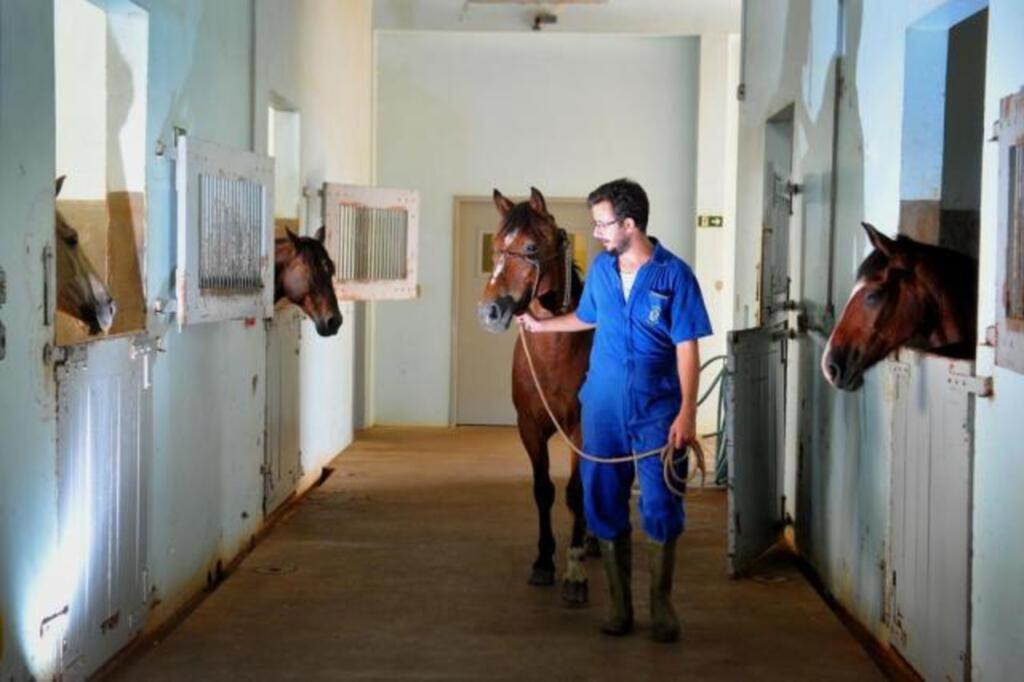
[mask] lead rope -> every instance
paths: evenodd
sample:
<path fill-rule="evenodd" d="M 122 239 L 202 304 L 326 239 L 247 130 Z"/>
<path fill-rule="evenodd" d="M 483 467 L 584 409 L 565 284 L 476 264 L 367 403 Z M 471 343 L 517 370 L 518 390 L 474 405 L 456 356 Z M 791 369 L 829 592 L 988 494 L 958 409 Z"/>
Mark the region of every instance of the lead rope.
<path fill-rule="evenodd" d="M 561 437 L 577 455 L 589 461 L 602 464 L 613 464 L 633 462 L 635 468 L 639 460 L 660 454 L 663 465 L 663 478 L 668 489 L 676 495 L 682 496 L 686 494 L 685 485 L 695 477 L 697 472 L 701 472 L 701 486 L 703 487 L 706 477 L 706 466 L 704 462 L 704 453 L 698 439 L 686 444 L 694 450 L 696 463 L 685 478 L 676 473 L 673 466 L 673 458 L 674 450 L 670 442 L 661 447 L 641 453 L 635 453 L 625 456 L 607 458 L 594 456 L 586 453 L 576 446 L 565 432 L 551 409 L 536 372 L 523 327 L 519 325 L 519 333 L 532 378 L 546 410 Z"/>

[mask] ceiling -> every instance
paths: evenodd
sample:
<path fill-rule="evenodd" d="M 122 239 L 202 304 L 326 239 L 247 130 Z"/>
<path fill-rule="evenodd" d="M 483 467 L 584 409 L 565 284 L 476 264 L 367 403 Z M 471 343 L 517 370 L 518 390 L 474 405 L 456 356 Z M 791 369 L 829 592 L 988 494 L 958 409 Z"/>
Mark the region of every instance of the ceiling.
<path fill-rule="evenodd" d="M 660 35 L 691 35 L 703 33 L 739 33 L 741 0 L 400 0 L 374 0 L 374 28 L 382 30 L 488 31 L 526 32 L 531 31 L 539 12 L 557 16 L 557 22 L 542 24 L 542 32 L 651 34 Z"/>

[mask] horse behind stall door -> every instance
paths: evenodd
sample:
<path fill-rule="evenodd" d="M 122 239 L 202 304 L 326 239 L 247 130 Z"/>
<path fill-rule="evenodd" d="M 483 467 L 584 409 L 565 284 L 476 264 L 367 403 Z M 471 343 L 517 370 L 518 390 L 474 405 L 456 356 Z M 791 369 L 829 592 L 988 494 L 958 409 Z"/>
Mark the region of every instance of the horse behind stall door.
<path fill-rule="evenodd" d="M 113 324 L 117 309 L 117 305 L 109 290 L 80 246 L 78 232 L 68 224 L 58 209 L 55 213 L 57 281 L 57 308 L 86 325 L 91 335 L 109 331 Z M 55 181 L 55 198 L 59 196 L 66 177 L 62 175 Z"/>
<path fill-rule="evenodd" d="M 286 237 L 275 240 L 275 302 L 285 298 L 302 309 L 314 323 L 320 336 L 334 336 L 343 322 L 332 281 L 335 267 L 323 245 L 326 230 L 322 226 L 313 238 L 299 236 L 286 229 Z"/>
<path fill-rule="evenodd" d="M 882 234 L 870 224 L 862 223 L 875 250 L 861 263 L 853 291 L 830 337 L 821 361 L 822 373 L 831 384 L 840 389 L 854 391 L 861 387 L 865 371 L 901 346 L 961 359 L 975 357 L 978 267 L 975 260 L 958 252 L 921 243 L 902 235 L 894 240 Z"/>
<path fill-rule="evenodd" d="M 573 311 L 577 305 L 584 286 L 572 258 L 571 242 L 566 232 L 558 227 L 540 192 L 531 187 L 531 200 L 514 205 L 495 188 L 493 198 L 502 220 L 493 242 L 493 270 L 478 307 L 479 322 L 487 331 L 499 333 L 507 329 L 513 316 L 528 311 L 538 319 Z M 533 585 L 553 585 L 555 541 L 551 526 L 551 510 L 556 494 L 549 473 L 548 440 L 556 431 L 532 380 L 520 336 L 516 342 L 513 359 L 513 402 L 516 409 L 519 435 L 532 463 L 533 491 L 539 517 L 538 553 L 528 582 Z M 581 445 L 580 408 L 577 395 L 587 370 L 593 332 L 525 334 L 542 386 L 554 413 L 577 447 Z M 566 495 L 573 522 L 566 570 L 562 585 L 562 599 L 570 605 L 582 605 L 588 601 L 587 581 L 583 565 L 586 528 L 583 513 L 583 496 L 577 456 L 573 453 Z"/>

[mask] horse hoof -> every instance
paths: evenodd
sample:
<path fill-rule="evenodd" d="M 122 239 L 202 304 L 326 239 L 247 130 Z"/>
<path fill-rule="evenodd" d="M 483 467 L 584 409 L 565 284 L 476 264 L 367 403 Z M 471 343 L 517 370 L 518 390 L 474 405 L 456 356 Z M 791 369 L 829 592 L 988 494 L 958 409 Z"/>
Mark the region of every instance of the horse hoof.
<path fill-rule="evenodd" d="M 530 585 L 537 586 L 550 586 L 554 584 L 555 580 L 555 569 L 541 568 L 534 567 L 531 572 L 528 582 Z"/>
<path fill-rule="evenodd" d="M 575 607 L 581 607 L 586 605 L 589 600 L 588 583 L 585 581 L 575 582 L 566 580 L 562 582 L 561 595 L 562 599 L 566 606 Z"/>
<path fill-rule="evenodd" d="M 601 556 L 601 552 L 599 542 L 596 536 L 588 534 L 584 539 L 585 556 L 589 557 L 598 558 Z"/>

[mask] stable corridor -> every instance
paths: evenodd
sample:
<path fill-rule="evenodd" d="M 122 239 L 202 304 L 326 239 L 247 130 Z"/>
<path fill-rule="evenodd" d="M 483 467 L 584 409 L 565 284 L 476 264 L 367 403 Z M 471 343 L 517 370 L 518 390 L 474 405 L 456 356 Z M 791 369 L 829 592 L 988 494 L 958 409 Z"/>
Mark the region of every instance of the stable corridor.
<path fill-rule="evenodd" d="M 725 575 L 726 503 L 724 490 L 699 490 L 689 496 L 687 530 L 679 546 L 675 600 L 684 627 L 681 643 L 661 646 L 648 640 L 646 556 L 642 550 L 634 553 L 634 586 L 639 631 L 631 638 L 611 639 L 597 632 L 606 607 L 604 581 L 599 559 L 588 560 L 591 606 L 575 610 L 562 607 L 557 588 L 535 588 L 525 584 L 537 540 L 529 464 L 513 428 L 418 429 L 378 428 L 359 434 L 355 443 L 333 462 L 334 474 L 294 507 L 227 579 L 171 633 L 113 671 L 113 680 L 343 680 L 347 679 L 586 680 L 660 679 L 865 680 L 884 678 L 874 663 L 794 567 L 784 560 L 767 560 L 751 580 L 732 581 Z M 555 517 L 560 572 L 568 533 L 568 514 L 563 501 L 568 466 L 562 445 L 553 446 L 553 473 L 559 489 Z"/>

